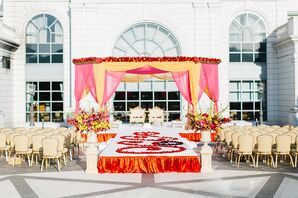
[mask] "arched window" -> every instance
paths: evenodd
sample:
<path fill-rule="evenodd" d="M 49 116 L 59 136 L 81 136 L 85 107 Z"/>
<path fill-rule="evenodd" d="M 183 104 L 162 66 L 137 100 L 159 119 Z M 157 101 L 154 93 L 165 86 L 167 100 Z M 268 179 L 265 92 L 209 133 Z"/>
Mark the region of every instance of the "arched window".
<path fill-rule="evenodd" d="M 26 33 L 26 63 L 63 63 L 63 34 L 62 27 L 60 23 L 56 18 L 51 15 L 47 14 L 40 14 L 31 19 L 27 26 Z"/>
<path fill-rule="evenodd" d="M 234 19 L 230 26 L 229 35 L 229 58 L 230 62 L 266 62 L 266 31 L 264 23 L 261 18 L 253 14 L 249 13 L 245 13 L 240 15 Z"/>
<path fill-rule="evenodd" d="M 113 51 L 113 56 L 179 56 L 181 53 L 179 44 L 176 39 L 174 35 L 168 30 L 164 27 L 155 23 L 149 22 L 143 22 L 132 26 L 123 32 L 118 39 L 115 44 Z"/>
<path fill-rule="evenodd" d="M 157 106 L 163 109 L 165 113 L 164 121 L 168 121 L 180 119 L 181 113 L 181 97 L 174 81 L 166 81 L 155 79 L 146 81 L 137 83 L 121 83 L 116 93 L 113 101 L 114 113 L 116 119 L 126 122 L 128 121 L 127 115 L 130 109 L 139 106 L 148 110 L 150 108 Z M 166 28 L 158 24 L 150 22 L 142 22 L 134 25 L 125 30 L 118 38 L 113 49 L 113 56 L 155 56 L 153 57 L 161 56 L 181 56 L 181 50 L 178 42 L 173 33 Z"/>

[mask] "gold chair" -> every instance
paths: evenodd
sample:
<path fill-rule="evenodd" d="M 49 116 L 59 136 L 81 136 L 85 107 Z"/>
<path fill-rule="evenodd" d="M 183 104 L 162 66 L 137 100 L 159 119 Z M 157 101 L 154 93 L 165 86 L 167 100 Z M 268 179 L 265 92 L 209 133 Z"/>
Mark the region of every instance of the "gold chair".
<path fill-rule="evenodd" d="M 238 149 L 238 138 L 241 134 L 236 132 L 232 134 L 232 139 L 231 143 L 232 143 L 231 153 L 231 157 L 230 162 L 232 163 L 233 158 L 234 154 Z"/>
<path fill-rule="evenodd" d="M 14 137 L 15 151 L 14 162 L 13 160 L 13 165 L 14 167 L 17 155 L 22 156 L 24 155 L 27 156 L 28 162 L 28 166 L 31 166 L 30 160 L 30 156 L 32 153 L 32 149 L 30 149 L 30 146 L 29 137 L 25 135 L 17 135 L 15 136 Z"/>
<path fill-rule="evenodd" d="M 296 143 L 296 149 L 294 149 L 293 148 L 292 153 L 295 157 L 294 167 L 297 167 L 297 163 L 298 149 L 298 135 L 295 139 Z"/>
<path fill-rule="evenodd" d="M 257 148 L 254 152 L 256 155 L 256 166 L 254 167 L 258 167 L 259 156 L 269 156 L 271 160 L 271 164 L 274 168 L 274 160 L 272 155 L 272 151 L 273 137 L 269 135 L 261 135 L 257 137 Z"/>
<path fill-rule="evenodd" d="M 43 153 L 41 167 L 41 173 L 43 170 L 44 163 L 45 161 L 45 166 L 47 170 L 48 162 L 48 160 L 53 160 L 55 159 L 57 163 L 57 168 L 60 173 L 60 160 L 62 156 L 62 153 L 60 152 L 58 152 L 58 147 L 59 143 L 58 139 L 54 138 L 47 138 L 42 140 Z"/>
<path fill-rule="evenodd" d="M 62 135 L 56 134 L 58 135 L 54 135 L 50 137 L 52 138 L 56 138 L 58 141 L 59 142 L 58 147 L 58 152 L 62 154 L 64 165 L 66 165 L 66 157 L 68 150 L 69 149 L 65 148 L 65 137 Z"/>
<path fill-rule="evenodd" d="M 5 152 L 6 161 L 8 161 L 8 152 L 10 148 L 10 146 L 6 144 L 6 140 L 7 138 L 5 133 L 0 133 L 0 151 L 1 151 Z"/>
<path fill-rule="evenodd" d="M 145 109 L 142 109 L 142 108 L 138 106 L 139 107 L 131 108 L 130 110 L 130 114 L 129 112 L 130 118 L 130 124 L 135 123 L 143 123 L 144 125 L 146 115 L 145 114 Z"/>
<path fill-rule="evenodd" d="M 236 165 L 238 161 L 238 163 L 237 167 L 239 167 L 240 163 L 241 156 L 248 156 L 248 160 L 250 156 L 251 157 L 253 164 L 253 166 L 255 166 L 255 162 L 254 158 L 252 154 L 253 150 L 253 145 L 254 137 L 246 134 L 247 135 L 240 135 L 238 138 L 239 147 L 237 151 L 236 150 L 238 157 L 237 155 L 235 159 Z"/>
<path fill-rule="evenodd" d="M 34 155 L 36 158 L 36 165 L 38 161 L 39 158 L 40 160 L 43 151 L 42 142 L 42 140 L 46 138 L 46 136 L 42 135 L 33 135 L 32 138 L 32 152 L 31 165 L 33 164 L 34 160 Z"/>
<path fill-rule="evenodd" d="M 149 109 L 149 123 L 158 122 L 162 124 L 160 125 L 163 125 L 164 119 L 164 110 L 156 106 L 157 107 L 155 107 L 151 109 Z"/>
<path fill-rule="evenodd" d="M 275 158 L 275 168 L 277 168 L 277 163 L 279 154 L 280 155 L 285 156 L 289 156 L 292 167 L 294 167 L 292 156 L 290 154 L 291 149 L 291 145 L 292 139 L 291 141 L 291 136 L 285 135 L 280 135 L 276 137 L 276 150 L 274 150 Z"/>

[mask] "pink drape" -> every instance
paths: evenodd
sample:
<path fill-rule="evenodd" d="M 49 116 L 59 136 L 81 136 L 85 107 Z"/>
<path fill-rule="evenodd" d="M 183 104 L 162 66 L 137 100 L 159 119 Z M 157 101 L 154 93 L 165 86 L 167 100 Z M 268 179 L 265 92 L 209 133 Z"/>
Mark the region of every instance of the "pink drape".
<path fill-rule="evenodd" d="M 200 81 L 200 89 L 198 98 L 199 100 L 201 96 L 204 91 L 207 95 L 214 103 L 215 110 L 218 111 L 218 107 L 217 104 L 219 97 L 219 91 L 218 72 L 218 65 L 212 64 L 202 64 L 201 76 Z"/>
<path fill-rule="evenodd" d="M 106 104 L 108 101 L 112 96 L 115 92 L 119 85 L 125 73 L 126 72 L 112 71 L 105 71 L 105 88 L 103 98 L 102 105 Z"/>
<path fill-rule="evenodd" d="M 172 76 L 175 83 L 182 96 L 184 97 L 189 104 L 191 104 L 191 96 L 189 80 L 189 73 L 188 71 L 185 71 L 181 72 L 172 72 Z"/>
<path fill-rule="evenodd" d="M 85 64 L 83 65 L 76 65 L 75 74 L 75 89 L 76 109 L 76 113 L 78 113 L 79 109 L 79 103 L 83 95 L 85 87 L 86 88 L 88 88 L 91 94 L 96 101 L 97 101 L 96 92 L 96 86 L 94 81 L 93 68 L 93 64 Z"/>
<path fill-rule="evenodd" d="M 146 65 L 146 66 L 136 69 L 126 71 L 126 73 L 137 74 L 156 74 L 165 73 L 168 71 L 161 70 L 153 67 L 149 65 Z"/>

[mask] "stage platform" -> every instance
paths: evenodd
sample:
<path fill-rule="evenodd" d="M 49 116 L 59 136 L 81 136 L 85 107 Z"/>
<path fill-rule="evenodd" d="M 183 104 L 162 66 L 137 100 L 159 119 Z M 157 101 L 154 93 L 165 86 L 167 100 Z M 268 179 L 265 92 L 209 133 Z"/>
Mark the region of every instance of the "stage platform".
<path fill-rule="evenodd" d="M 98 173 L 151 173 L 174 172 L 200 172 L 200 163 L 198 155 L 193 149 L 196 145 L 194 145 L 185 138 L 181 138 L 177 131 L 175 132 L 167 130 L 163 131 L 159 130 L 130 130 L 125 132 L 119 133 L 112 140 L 99 156 L 98 165 Z"/>

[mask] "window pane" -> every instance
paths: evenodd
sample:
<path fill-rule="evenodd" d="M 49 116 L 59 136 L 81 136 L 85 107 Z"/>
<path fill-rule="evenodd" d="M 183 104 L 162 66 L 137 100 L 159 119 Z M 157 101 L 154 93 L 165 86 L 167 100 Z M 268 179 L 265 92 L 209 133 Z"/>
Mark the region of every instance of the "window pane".
<path fill-rule="evenodd" d="M 53 113 L 52 114 L 52 122 L 63 122 L 63 113 L 57 112 Z"/>
<path fill-rule="evenodd" d="M 39 52 L 42 53 L 49 53 L 50 51 L 50 44 L 39 44 Z"/>
<path fill-rule="evenodd" d="M 26 54 L 26 63 L 37 63 L 37 55 L 35 54 Z"/>
<path fill-rule="evenodd" d="M 52 100 L 55 101 L 63 101 L 63 93 L 61 92 L 52 92 Z"/>
<path fill-rule="evenodd" d="M 266 43 L 255 43 L 255 52 L 266 52 Z"/>
<path fill-rule="evenodd" d="M 153 102 L 141 102 L 141 108 L 145 108 L 147 111 L 148 109 L 153 107 Z"/>
<path fill-rule="evenodd" d="M 240 98 L 241 94 L 240 92 L 230 92 L 230 101 L 237 101 L 241 100 L 241 96 Z"/>
<path fill-rule="evenodd" d="M 125 100 L 125 92 L 116 92 L 115 95 L 114 100 Z"/>
<path fill-rule="evenodd" d="M 241 82 L 239 81 L 230 81 L 229 86 L 230 84 L 230 91 L 236 91 L 241 89 Z"/>
<path fill-rule="evenodd" d="M 50 82 L 39 82 L 39 90 L 50 90 Z"/>
<path fill-rule="evenodd" d="M 255 102 L 255 108 L 256 110 L 260 110 L 260 102 Z"/>
<path fill-rule="evenodd" d="M 52 105 L 52 111 L 63 111 L 63 103 L 61 102 L 57 103 L 59 102 L 53 102 Z"/>
<path fill-rule="evenodd" d="M 253 54 L 242 54 L 242 62 L 253 62 Z"/>
<path fill-rule="evenodd" d="M 230 49 L 229 47 L 230 52 L 240 52 L 240 43 L 230 43 Z"/>
<path fill-rule="evenodd" d="M 50 35 L 52 36 L 52 43 L 63 43 L 63 36 L 61 35 L 55 34 Z"/>
<path fill-rule="evenodd" d="M 125 102 L 114 102 L 114 110 L 117 111 L 125 111 Z"/>
<path fill-rule="evenodd" d="M 42 112 L 48 111 L 52 110 L 50 108 L 50 103 L 49 102 L 43 103 L 45 102 L 41 102 L 40 104 L 39 102 L 38 110 Z"/>
<path fill-rule="evenodd" d="M 50 63 L 50 55 L 48 54 L 41 54 L 43 55 L 39 55 L 39 63 Z"/>
<path fill-rule="evenodd" d="M 127 92 L 127 100 L 139 100 L 139 92 Z"/>
<path fill-rule="evenodd" d="M 243 102 L 243 110 L 253 110 L 253 102 Z"/>
<path fill-rule="evenodd" d="M 61 82 L 52 82 L 52 90 L 63 90 L 63 83 Z"/>
<path fill-rule="evenodd" d="M 127 109 L 129 112 L 130 108 L 134 108 L 138 106 L 139 106 L 139 102 L 127 102 L 127 107 L 128 105 Z"/>
<path fill-rule="evenodd" d="M 156 106 L 164 110 L 164 111 L 168 110 L 166 109 L 167 105 L 166 107 L 166 102 L 155 102 L 155 106 Z"/>
<path fill-rule="evenodd" d="M 243 120 L 247 120 L 252 121 L 254 120 L 253 112 L 243 112 L 243 116 L 242 114 L 243 118 Z"/>
<path fill-rule="evenodd" d="M 241 112 L 237 112 L 231 111 L 230 114 L 230 118 L 232 118 L 234 120 L 241 120 Z"/>
<path fill-rule="evenodd" d="M 39 114 L 39 122 L 42 122 L 42 117 L 44 120 L 44 122 L 50 122 L 51 120 L 50 113 L 46 112 L 45 113 Z"/>
<path fill-rule="evenodd" d="M 253 52 L 253 43 L 242 43 L 242 52 Z"/>
<path fill-rule="evenodd" d="M 230 54 L 230 62 L 240 62 L 240 54 Z"/>
<path fill-rule="evenodd" d="M 63 45 L 61 44 L 52 44 L 52 52 L 55 53 L 63 53 Z"/>
<path fill-rule="evenodd" d="M 243 92 L 242 95 L 242 100 L 244 101 L 253 100 L 253 92 Z"/>
<path fill-rule="evenodd" d="M 168 110 L 171 111 L 176 110 L 180 110 L 180 102 L 168 102 Z"/>
<path fill-rule="evenodd" d="M 178 92 L 168 92 L 168 100 L 180 100 L 180 93 Z"/>
<path fill-rule="evenodd" d="M 165 91 L 163 92 L 155 92 L 154 95 L 154 99 L 157 100 L 166 100 L 166 92 Z"/>
<path fill-rule="evenodd" d="M 178 112 L 170 112 L 169 115 L 169 121 L 176 120 L 180 120 L 180 113 Z"/>
<path fill-rule="evenodd" d="M 253 81 L 243 81 L 242 84 L 242 90 L 253 90 Z"/>
<path fill-rule="evenodd" d="M 46 14 L 45 17 L 46 23 L 48 27 L 52 25 L 55 20 L 56 20 L 53 16 Z"/>
<path fill-rule="evenodd" d="M 239 102 L 230 102 L 230 110 L 241 110 L 241 103 Z"/>
<path fill-rule="evenodd" d="M 37 45 L 35 44 L 26 44 L 26 53 L 36 53 L 37 51 Z"/>
<path fill-rule="evenodd" d="M 241 37 L 242 39 L 241 34 L 242 33 L 232 33 L 228 34 L 231 36 L 229 36 L 230 42 L 241 42 L 242 41 Z"/>
<path fill-rule="evenodd" d="M 53 54 L 52 57 L 52 63 L 63 63 L 63 55 L 61 54 Z"/>
<path fill-rule="evenodd" d="M 141 100 L 152 100 L 153 98 L 153 92 L 141 92 Z"/>
<path fill-rule="evenodd" d="M 259 42 L 265 42 L 266 40 L 266 33 L 262 32 L 263 33 L 255 33 L 254 36 L 254 42 L 258 43 Z"/>
<path fill-rule="evenodd" d="M 39 92 L 39 100 L 42 101 L 50 101 L 50 92 Z"/>
<path fill-rule="evenodd" d="M 255 56 L 255 62 L 266 62 L 266 53 L 256 53 Z"/>

